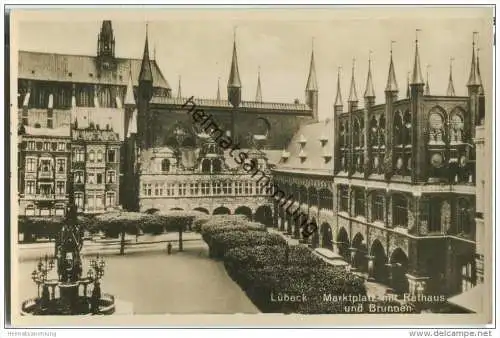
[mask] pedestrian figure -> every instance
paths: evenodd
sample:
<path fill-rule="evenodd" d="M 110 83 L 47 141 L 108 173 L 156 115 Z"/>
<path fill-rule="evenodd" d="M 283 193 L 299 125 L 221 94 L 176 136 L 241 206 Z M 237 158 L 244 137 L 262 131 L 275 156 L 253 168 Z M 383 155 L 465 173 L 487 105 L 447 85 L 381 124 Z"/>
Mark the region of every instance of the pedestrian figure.
<path fill-rule="evenodd" d="M 168 242 L 167 248 L 167 252 L 169 256 L 170 255 L 172 250 L 172 246 L 171 242 Z"/>

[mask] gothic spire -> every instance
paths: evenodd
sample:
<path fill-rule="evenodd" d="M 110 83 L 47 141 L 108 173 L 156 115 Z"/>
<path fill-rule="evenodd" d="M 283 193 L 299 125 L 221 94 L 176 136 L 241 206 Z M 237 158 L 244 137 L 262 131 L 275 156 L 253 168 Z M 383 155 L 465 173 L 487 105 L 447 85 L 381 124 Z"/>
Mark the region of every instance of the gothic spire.
<path fill-rule="evenodd" d="M 453 82 L 452 71 L 452 61 L 455 59 L 451 58 L 450 59 L 449 76 L 448 86 L 447 91 L 447 96 L 455 96 L 455 91 Z"/>
<path fill-rule="evenodd" d="M 349 95 L 348 100 L 350 102 L 356 102 L 358 101 L 356 87 L 354 74 L 355 68 L 355 58 L 353 58 L 352 71 L 351 79 L 351 83 Z"/>
<path fill-rule="evenodd" d="M 178 85 L 177 96 L 178 98 L 182 98 L 181 80 L 181 76 L 179 75 Z"/>
<path fill-rule="evenodd" d="M 131 62 L 129 62 L 129 77 L 127 86 L 126 91 L 126 93 L 124 101 L 124 105 L 127 106 L 134 106 L 135 104 L 134 94 L 133 89 L 132 75 L 131 68 Z"/>
<path fill-rule="evenodd" d="M 413 70 L 411 84 L 424 84 L 424 82 L 422 74 L 420 65 L 420 61 L 418 45 L 418 35 L 419 29 L 417 29 L 416 32 L 415 48 L 415 52 Z"/>
<path fill-rule="evenodd" d="M 390 57 L 390 61 L 388 77 L 387 83 L 385 91 L 388 92 L 398 92 L 398 88 L 395 73 L 393 59 L 393 54 L 392 45 L 395 41 L 391 41 Z"/>
<path fill-rule="evenodd" d="M 370 52 L 369 63 L 367 80 L 366 87 L 364 95 L 365 98 L 373 98 L 375 97 L 375 93 L 373 83 L 371 69 L 371 50 Z"/>
<path fill-rule="evenodd" d="M 146 36 L 144 49 L 141 67 L 139 77 L 139 81 L 142 82 L 153 82 L 153 78 L 152 73 L 150 60 L 149 56 L 148 35 L 148 27 L 146 24 Z"/>
<path fill-rule="evenodd" d="M 233 49 L 232 60 L 229 78 L 228 81 L 228 87 L 239 88 L 241 88 L 241 84 L 238 65 L 237 54 L 236 44 L 236 40 L 234 37 L 233 45 Z"/>
<path fill-rule="evenodd" d="M 337 86 L 337 92 L 335 101 L 334 106 L 337 107 L 342 107 L 343 103 L 342 102 L 341 88 L 340 83 L 340 69 L 341 67 L 338 68 Z"/>
<path fill-rule="evenodd" d="M 477 33 L 478 32 L 473 32 L 472 52 L 471 66 L 469 78 L 467 85 L 468 86 L 480 86 L 479 77 L 477 73 L 477 69 L 478 69 L 476 61 L 475 48 L 475 37 Z"/>
<path fill-rule="evenodd" d="M 218 77 L 217 86 L 217 101 L 220 101 L 221 100 L 220 89 L 220 77 Z"/>
<path fill-rule="evenodd" d="M 256 96 L 255 101 L 258 102 L 262 102 L 261 82 L 260 79 L 260 68 L 259 66 L 258 75 L 258 80 L 257 85 Z"/>
<path fill-rule="evenodd" d="M 314 52 L 314 46 L 312 49 L 310 62 L 310 66 L 308 78 L 306 87 L 306 91 L 318 91 L 318 87 L 317 82 L 315 67 Z"/>

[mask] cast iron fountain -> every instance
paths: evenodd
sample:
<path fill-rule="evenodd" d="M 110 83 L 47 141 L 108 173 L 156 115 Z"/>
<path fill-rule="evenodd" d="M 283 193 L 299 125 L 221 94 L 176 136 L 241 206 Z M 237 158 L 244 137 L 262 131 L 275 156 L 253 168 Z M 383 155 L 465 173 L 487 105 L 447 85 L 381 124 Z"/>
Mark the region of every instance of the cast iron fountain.
<path fill-rule="evenodd" d="M 115 301 L 112 295 L 101 293 L 100 281 L 104 274 L 105 261 L 99 255 L 94 259 L 90 259 L 88 272 L 86 276 L 82 276 L 82 262 L 80 253 L 83 243 L 83 231 L 76 223 L 76 217 L 68 216 L 56 240 L 56 253 L 54 258 L 47 255 L 39 260 L 36 267 L 31 276 L 38 288 L 38 293 L 37 297 L 23 302 L 21 311 L 22 315 L 83 315 L 112 314 L 115 310 Z M 71 215 L 75 211 L 71 210 L 67 215 Z M 56 268 L 56 277 L 52 272 Z"/>
<path fill-rule="evenodd" d="M 111 295 L 101 293 L 100 281 L 104 274 L 105 262 L 99 255 L 94 259 L 90 259 L 88 272 L 86 276 L 82 276 L 82 266 L 81 251 L 83 244 L 83 228 L 77 224 L 77 210 L 74 198 L 73 183 L 73 172 L 69 177 L 70 191 L 65 221 L 56 239 L 54 257 L 46 256 L 40 259 L 31 275 L 33 281 L 37 284 L 38 290 L 37 297 L 22 302 L 21 315 L 108 315 L 115 312 L 115 298 Z"/>

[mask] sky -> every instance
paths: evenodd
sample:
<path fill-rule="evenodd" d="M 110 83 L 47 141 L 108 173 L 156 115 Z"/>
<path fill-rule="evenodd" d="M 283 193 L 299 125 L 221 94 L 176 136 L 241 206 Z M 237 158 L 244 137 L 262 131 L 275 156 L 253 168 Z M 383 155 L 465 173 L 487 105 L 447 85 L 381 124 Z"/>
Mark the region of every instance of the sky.
<path fill-rule="evenodd" d="M 283 9 L 241 8 L 237 9 L 209 8 L 204 9 L 106 10 L 92 10 L 88 9 L 49 11 L 29 11 L 14 13 L 12 21 L 12 50 L 24 50 L 85 55 L 96 55 L 97 36 L 103 19 L 112 20 L 116 43 L 116 56 L 142 58 L 147 22 L 149 29 L 150 55 L 158 62 L 163 73 L 172 88 L 173 94 L 177 95 L 179 77 L 181 77 L 182 95 L 215 99 L 219 77 L 222 97 L 225 97 L 232 53 L 233 36 L 236 37 L 243 100 L 255 100 L 257 76 L 260 67 L 263 100 L 271 102 L 292 102 L 297 98 L 303 103 L 312 47 L 314 49 L 319 90 L 319 115 L 321 119 L 332 117 L 336 90 L 337 72 L 340 66 L 342 93 L 345 108 L 349 90 L 352 68 L 354 58 L 357 95 L 362 106 L 365 87 L 369 56 L 371 52 L 373 78 L 377 103 L 383 103 L 392 40 L 393 56 L 400 97 L 404 97 L 407 75 L 412 68 L 415 45 L 416 29 L 421 30 L 418 34 L 422 72 L 425 79 L 428 70 L 431 95 L 445 95 L 448 82 L 450 58 L 453 58 L 453 75 L 456 95 L 465 95 L 471 60 L 473 31 L 478 31 L 477 44 L 480 50 L 482 77 L 487 98 L 491 96 L 493 75 L 493 32 L 491 8 L 357 7 L 316 7 L 312 9 L 303 8 Z"/>

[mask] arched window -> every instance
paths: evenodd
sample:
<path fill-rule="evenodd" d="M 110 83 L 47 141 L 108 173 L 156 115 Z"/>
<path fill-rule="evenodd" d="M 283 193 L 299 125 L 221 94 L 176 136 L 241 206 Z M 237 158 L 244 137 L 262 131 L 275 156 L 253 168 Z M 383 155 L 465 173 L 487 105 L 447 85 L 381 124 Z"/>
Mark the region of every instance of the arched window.
<path fill-rule="evenodd" d="M 382 116 L 380 117 L 379 126 L 379 141 L 378 139 L 379 146 L 381 146 L 385 144 L 385 135 L 386 121 L 384 116 Z"/>
<path fill-rule="evenodd" d="M 408 225 L 408 202 L 406 198 L 404 196 L 400 195 L 395 195 L 392 197 L 393 203 L 393 226 L 407 227 Z"/>
<path fill-rule="evenodd" d="M 429 119 L 429 143 L 443 143 L 444 137 L 444 119 L 442 115 L 436 110 L 435 110 L 430 114 Z"/>
<path fill-rule="evenodd" d="M 96 155 L 97 161 L 98 162 L 102 162 L 103 158 L 103 154 L 101 150 L 98 150 L 97 153 L 97 157 Z"/>
<path fill-rule="evenodd" d="M 90 162 L 94 162 L 95 158 L 95 153 L 92 149 L 89 153 L 89 160 Z"/>
<path fill-rule="evenodd" d="M 411 143 L 411 117 L 411 113 L 408 111 L 406 111 L 403 118 L 403 144 L 408 145 L 412 144 Z"/>
<path fill-rule="evenodd" d="M 353 146 L 355 147 L 359 147 L 359 136 L 360 130 L 359 121 L 356 119 L 355 119 L 353 127 Z"/>
<path fill-rule="evenodd" d="M 372 200 L 372 221 L 384 221 L 384 197 L 382 194 L 378 193 L 373 195 Z"/>
<path fill-rule="evenodd" d="M 363 190 L 358 188 L 359 189 L 355 189 L 354 197 L 355 199 L 354 211 L 356 216 L 365 216 L 365 199 L 364 192 Z"/>
<path fill-rule="evenodd" d="M 215 172 L 220 172 L 221 170 L 221 161 L 218 159 L 214 159 L 212 162 L 212 171 Z"/>
<path fill-rule="evenodd" d="M 349 191 L 347 186 L 339 186 L 339 207 L 340 211 L 348 212 L 349 202 Z"/>
<path fill-rule="evenodd" d="M 163 159 L 161 163 L 161 170 L 164 172 L 169 172 L 170 170 L 170 161 L 167 159 Z"/>
<path fill-rule="evenodd" d="M 457 233 L 460 234 L 468 235 L 470 234 L 472 229 L 471 224 L 471 219 L 469 209 L 470 209 L 468 201 L 465 199 L 461 199 L 458 201 L 457 212 Z"/>
<path fill-rule="evenodd" d="M 395 114 L 394 121 L 394 141 L 395 145 L 402 145 L 403 143 L 403 122 L 400 111 Z"/>
<path fill-rule="evenodd" d="M 201 171 L 204 173 L 210 173 L 211 169 L 211 165 L 210 160 L 206 159 L 205 158 L 202 162 L 202 166 Z"/>
<path fill-rule="evenodd" d="M 452 116 L 451 120 L 450 133 L 450 142 L 461 143 L 463 140 L 463 132 L 464 124 L 463 119 L 461 115 L 457 113 L 456 113 Z"/>
<path fill-rule="evenodd" d="M 378 124 L 377 120 L 375 116 L 373 116 L 370 122 L 370 135 L 371 145 L 373 146 L 378 144 Z"/>
<path fill-rule="evenodd" d="M 343 121 L 342 123 L 341 121 L 339 129 L 340 133 L 339 145 L 341 148 L 345 146 L 345 139 L 344 141 L 345 133 L 345 129 Z"/>

